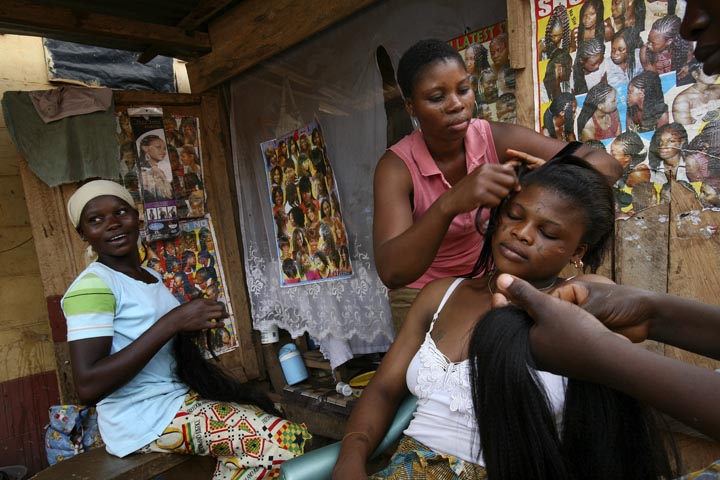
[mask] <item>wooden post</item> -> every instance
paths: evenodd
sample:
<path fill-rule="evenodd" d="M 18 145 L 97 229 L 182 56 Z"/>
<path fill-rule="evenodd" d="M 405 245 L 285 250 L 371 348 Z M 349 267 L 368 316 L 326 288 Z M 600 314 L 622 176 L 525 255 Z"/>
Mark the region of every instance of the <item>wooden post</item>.
<path fill-rule="evenodd" d="M 532 22 L 530 4 L 529 0 L 507 0 L 509 48 L 509 56 L 510 66 L 515 69 L 516 79 L 516 111 L 518 124 L 535 130 L 535 116 L 533 70 L 532 45 L 528 40 L 532 27 Z"/>
<path fill-rule="evenodd" d="M 711 304 L 719 304 L 720 278 L 716 271 L 720 254 L 720 234 L 712 232 L 708 227 L 716 227 L 720 222 L 720 213 L 707 210 L 702 211 L 694 192 L 673 181 L 671 187 L 669 256 L 668 275 L 668 293 L 690 298 Z M 688 472 L 705 467 L 720 457 L 720 443 L 682 435 L 678 435 L 676 439 L 683 458 L 684 471 Z M 666 355 L 701 367 L 715 369 L 720 368 L 720 362 L 673 347 L 666 346 Z"/>

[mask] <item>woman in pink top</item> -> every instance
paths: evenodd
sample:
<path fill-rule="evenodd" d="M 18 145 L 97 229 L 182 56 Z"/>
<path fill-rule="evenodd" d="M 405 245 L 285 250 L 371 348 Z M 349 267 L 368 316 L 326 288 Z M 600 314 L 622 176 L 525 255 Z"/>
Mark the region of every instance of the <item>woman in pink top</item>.
<path fill-rule="evenodd" d="M 387 150 L 377 164 L 374 182 L 374 250 L 376 267 L 383 283 L 389 288 L 394 323 L 398 329 L 418 290 L 433 279 L 466 274 L 471 271 L 479 253 L 480 237 L 475 226 L 478 207 L 494 207 L 518 185 L 514 169 L 519 163 L 551 158 L 568 144 L 520 126 L 473 119 L 474 94 L 469 75 L 460 55 L 446 43 L 438 40 L 423 40 L 411 47 L 399 61 L 397 76 L 408 113 L 417 119 L 420 128 Z M 575 153 L 590 162 L 607 177 L 612 185 L 623 171 L 614 158 L 598 150 L 582 146 Z"/>

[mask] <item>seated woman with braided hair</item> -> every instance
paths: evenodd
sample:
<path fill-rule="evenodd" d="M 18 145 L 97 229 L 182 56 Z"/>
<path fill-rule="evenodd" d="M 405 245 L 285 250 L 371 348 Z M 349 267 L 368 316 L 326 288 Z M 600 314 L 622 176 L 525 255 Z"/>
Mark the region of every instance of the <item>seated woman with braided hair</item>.
<path fill-rule="evenodd" d="M 410 393 L 418 397 L 417 410 L 388 467 L 372 478 L 440 478 L 483 479 L 492 474 L 494 465 L 484 455 L 487 440 L 478 434 L 488 419 L 476 417 L 473 407 L 473 387 L 470 375 L 469 338 L 490 308 L 498 273 L 510 273 L 526 280 L 538 288 L 547 290 L 565 281 L 557 276 L 569 262 L 582 271 L 596 272 L 613 236 L 614 220 L 614 202 L 612 190 L 603 176 L 585 161 L 570 155 L 562 155 L 521 177 L 519 191 L 513 191 L 495 211 L 491 218 L 481 255 L 469 278 L 444 278 L 428 283 L 418 295 L 398 336 L 352 412 L 333 474 L 334 479 L 367 479 L 365 463 L 382 438 L 401 399 Z M 552 422 L 558 421 L 564 406 L 566 380 L 562 377 L 535 371 L 551 401 Z M 619 454 L 613 461 L 613 467 L 625 469 L 633 460 Z M 555 478 L 529 475 L 489 478 Z M 581 278 L 610 282 L 602 277 L 590 274 Z"/>
<path fill-rule="evenodd" d="M 211 299 L 196 299 L 181 305 L 169 291 L 156 271 L 142 267 L 138 250 L 139 222 L 132 198 L 125 188 L 111 181 L 95 180 L 80 187 L 67 202 L 68 213 L 73 225 L 99 256 L 72 283 L 62 300 L 75 384 L 80 400 L 88 405 L 97 404 L 98 424 L 108 452 L 119 457 L 152 451 L 215 456 L 218 460 L 213 479 L 260 479 L 276 473 L 280 463 L 302 453 L 309 435 L 305 427 L 282 419 L 267 396 L 240 383 L 206 360 L 197 343 L 209 329 L 222 327 L 228 315 L 223 304 Z M 250 447 L 256 448 L 252 455 L 247 453 Z"/>

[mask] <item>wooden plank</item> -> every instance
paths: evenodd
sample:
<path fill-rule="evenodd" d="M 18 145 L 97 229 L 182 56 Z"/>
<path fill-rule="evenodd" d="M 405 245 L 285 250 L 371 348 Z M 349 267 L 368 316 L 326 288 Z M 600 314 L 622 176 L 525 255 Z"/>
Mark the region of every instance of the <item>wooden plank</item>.
<path fill-rule="evenodd" d="M 629 219 L 616 221 L 615 246 L 615 280 L 618 284 L 635 286 L 656 292 L 663 293 L 667 292 L 667 280 L 669 229 L 668 221 L 670 208 L 670 204 L 661 204 L 637 213 Z M 644 345 L 647 349 L 659 354 L 664 354 L 665 344 L 647 340 Z"/>
<path fill-rule="evenodd" d="M 287 383 L 278 358 L 279 343 L 274 343 L 270 344 L 264 344 L 261 348 L 263 353 L 265 366 L 270 379 L 270 381 L 274 391 L 278 393 L 282 393 L 284 387 Z"/>
<path fill-rule="evenodd" d="M 199 54 L 211 51 L 209 36 L 202 32 L 189 32 L 181 28 L 94 13 L 80 12 L 70 8 L 51 6 L 20 0 L 5 0 L 0 5 L 0 29 L 37 36 L 46 36 L 54 38 L 85 36 L 96 39 L 99 45 L 105 40 L 122 41 L 139 45 L 158 45 L 165 51 L 186 50 Z"/>
<path fill-rule="evenodd" d="M 185 30 L 193 31 L 212 18 L 222 10 L 231 4 L 234 0 L 201 0 L 176 26 Z"/>
<path fill-rule="evenodd" d="M 76 189 L 75 185 L 63 185 L 51 188 L 39 179 L 29 168 L 25 160 L 21 158 L 19 165 L 36 249 L 41 266 L 40 270 L 45 296 L 62 295 L 74 279 L 85 267 L 85 252 L 86 246 L 67 218 L 65 206 L 68 198 Z"/>
<path fill-rule="evenodd" d="M 102 447 L 81 454 L 58 463 L 51 467 L 40 472 L 30 480 L 53 480 L 62 479 L 85 480 L 148 480 L 176 466 L 193 459 L 193 456 L 189 455 L 158 453 L 136 454 L 121 458 L 110 455 Z"/>
<path fill-rule="evenodd" d="M 17 151 L 11 139 L 8 131 L 6 127 L 0 127 L 0 176 L 18 176 L 18 183 L 20 182 L 19 178 L 18 155 Z"/>
<path fill-rule="evenodd" d="M 720 256 L 720 237 L 717 233 L 711 234 L 707 227 L 720 225 L 720 212 L 703 211 L 693 192 L 673 181 L 671 189 L 669 254 L 668 277 L 668 293 L 691 298 L 711 304 L 719 304 L 720 278 L 717 273 L 717 260 Z M 720 457 L 720 443 L 679 435 L 675 437 L 688 472 L 707 465 Z M 707 368 L 720 368 L 720 362 L 673 347 L 666 346 L 666 356 Z"/>
<path fill-rule="evenodd" d="M 39 332 L 43 335 L 47 335 L 49 331 L 47 320 L 47 314 L 45 306 L 39 299 L 43 298 L 43 285 L 37 273 L 26 275 L 0 276 L 0 304 L 2 308 L 3 320 L 0 324 L 0 332 L 18 329 L 31 328 Z"/>
<path fill-rule="evenodd" d="M 18 176 L 0 176 L 0 205 L 2 205 L 2 209 L 0 209 L 0 226 L 29 226 L 29 220 L 22 185 Z"/>
<path fill-rule="evenodd" d="M 374 4 L 378 0 L 337 0 L 330 2 L 323 0 L 308 0 L 301 2 L 289 0 L 277 0 L 270 2 L 263 0 L 245 0 L 217 20 L 210 23 L 209 30 L 212 46 L 212 52 L 190 62 L 187 66 L 191 87 L 194 92 L 201 93 L 228 80 L 262 61 L 275 55 L 366 7 Z"/>
<path fill-rule="evenodd" d="M 171 93 L 164 93 L 145 91 L 114 90 L 113 94 L 116 107 L 126 107 L 135 105 L 150 106 L 162 106 L 166 108 L 174 106 L 192 106 L 197 107 L 200 103 L 201 99 L 200 95 Z"/>
<path fill-rule="evenodd" d="M 3 274 L 4 278 L 25 275 L 33 275 L 37 277 L 39 282 L 39 267 L 32 236 L 32 231 L 29 224 L 21 226 L 4 226 L 0 227 L 0 263 L 4 268 Z M 20 181 L 19 176 L 16 180 Z"/>
<path fill-rule="evenodd" d="M 0 383 L 0 465 L 8 465 L 19 464 L 27 466 L 31 474 L 47 466 L 47 463 L 42 446 L 44 442 L 44 426 L 48 421 L 48 408 L 52 405 L 58 403 L 58 392 L 54 372 L 48 371 Z"/>
<path fill-rule="evenodd" d="M 670 234 L 670 256 L 668 282 L 668 293 L 691 298 L 711 304 L 720 304 L 718 293 L 720 289 L 720 277 L 717 273 L 717 260 L 720 256 L 720 234 L 711 232 L 707 227 L 717 227 L 720 223 L 720 213 L 709 210 L 700 211 L 701 207 L 693 192 L 674 182 L 672 186 Z M 681 360 L 710 368 L 720 368 L 720 362 L 673 348 L 668 355 Z"/>
<path fill-rule="evenodd" d="M 190 480 L 207 479 L 211 478 L 217 462 L 215 458 L 210 456 L 193 456 L 190 460 L 167 471 L 157 478 L 159 480 Z"/>
<path fill-rule="evenodd" d="M 518 124 L 535 130 L 535 123 L 534 88 L 532 68 L 533 62 L 531 44 L 527 41 L 532 28 L 530 4 L 527 0 L 507 0 L 509 48 L 509 59 L 511 67 L 515 69 L 516 81 L 516 111 Z"/>
<path fill-rule="evenodd" d="M 56 375 L 62 404 L 80 404 L 79 398 L 76 391 L 72 371 L 70 351 L 69 346 L 67 342 L 57 342 L 53 344 L 55 357 Z"/>
<path fill-rule="evenodd" d="M 254 379 L 260 376 L 253 336 L 251 310 L 245 282 L 245 273 L 239 241 L 240 231 L 234 212 L 236 208 L 229 208 L 235 195 L 229 182 L 233 178 L 231 160 L 228 155 L 230 142 L 227 130 L 223 125 L 220 106 L 217 93 L 202 95 L 200 125 L 202 134 L 204 179 L 207 193 L 207 205 L 214 224 L 226 281 L 238 329 L 239 349 L 222 356 L 228 360 L 237 357 L 247 379 Z M 229 362 L 228 366 L 233 369 L 233 363 Z"/>
<path fill-rule="evenodd" d="M 45 323 L 37 323 L 14 329 L 0 330 L 0 381 L 7 381 L 55 369 L 53 348 L 48 327 Z"/>

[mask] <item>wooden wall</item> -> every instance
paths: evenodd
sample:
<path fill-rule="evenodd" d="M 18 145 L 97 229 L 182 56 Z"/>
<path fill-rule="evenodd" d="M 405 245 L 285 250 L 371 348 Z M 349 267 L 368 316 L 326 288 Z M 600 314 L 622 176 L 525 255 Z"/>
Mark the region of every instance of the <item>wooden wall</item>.
<path fill-rule="evenodd" d="M 0 262 L 5 268 L 0 280 L 0 466 L 24 464 L 31 474 L 45 467 L 44 428 L 48 421 L 48 406 L 61 403 L 61 384 L 67 388 L 71 381 L 66 371 L 56 369 L 56 365 L 68 366 L 66 349 L 63 348 L 64 334 L 64 320 L 59 315 L 59 303 L 53 298 L 46 299 L 40 264 L 46 267 L 59 257 L 58 252 L 67 251 L 62 243 L 44 251 L 39 262 L 36 246 L 37 235 L 43 238 L 52 237 L 52 232 L 42 229 L 33 233 L 26 195 L 27 184 L 23 184 L 21 172 L 28 169 L 11 141 L 3 117 L 0 115 Z M 7 91 L 48 89 L 54 87 L 47 80 L 42 38 L 0 34 L 0 95 Z M 189 88 L 184 63 L 176 62 L 178 90 L 188 92 Z M 51 203 L 52 197 L 36 191 L 34 201 Z M 74 399 L 67 395 L 62 400 L 68 402 Z M 64 216 L 64 206 L 60 213 Z"/>
<path fill-rule="evenodd" d="M 37 257 L 19 171 L 19 157 L 9 137 L 4 119 L 0 116 L 0 263 L 4 270 L 0 278 L 0 466 L 19 464 L 26 465 L 31 473 L 46 466 L 42 426 L 48 422 L 48 407 L 59 402 L 53 347 Z M 50 88 L 46 75 L 41 38 L 0 35 L 0 94 L 13 90 L 33 90 Z"/>

